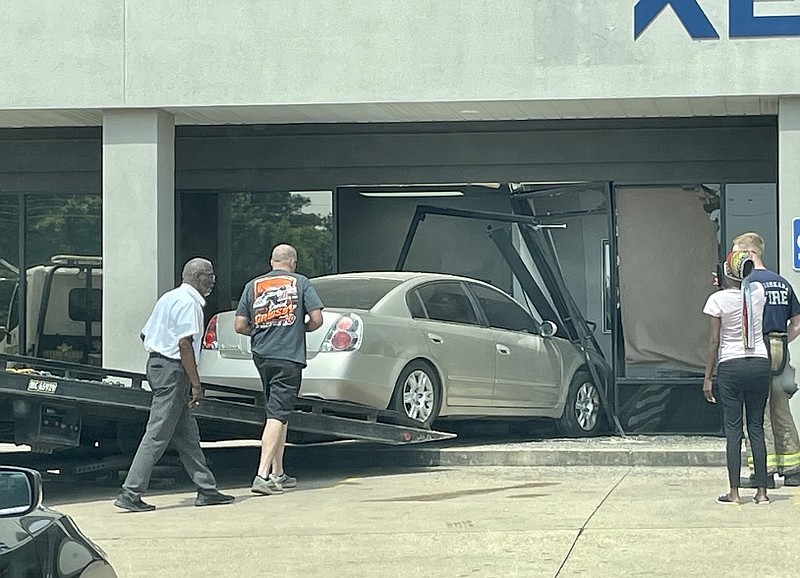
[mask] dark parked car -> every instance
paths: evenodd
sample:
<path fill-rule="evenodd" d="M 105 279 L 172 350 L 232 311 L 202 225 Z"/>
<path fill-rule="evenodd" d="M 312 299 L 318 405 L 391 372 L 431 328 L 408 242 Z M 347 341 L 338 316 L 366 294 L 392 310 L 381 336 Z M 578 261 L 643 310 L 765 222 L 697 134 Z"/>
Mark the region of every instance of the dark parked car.
<path fill-rule="evenodd" d="M 38 472 L 24 468 L 0 466 L 0 578 L 116 578 L 116 573 L 106 559 L 105 553 L 81 533 L 71 518 L 41 505 L 42 480 Z"/>

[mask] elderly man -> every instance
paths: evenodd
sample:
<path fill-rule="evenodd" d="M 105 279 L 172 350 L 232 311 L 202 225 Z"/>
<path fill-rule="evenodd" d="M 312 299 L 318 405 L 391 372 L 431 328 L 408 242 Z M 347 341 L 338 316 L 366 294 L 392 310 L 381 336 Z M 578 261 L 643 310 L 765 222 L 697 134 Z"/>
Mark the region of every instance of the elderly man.
<path fill-rule="evenodd" d="M 296 480 L 286 475 L 283 469 L 283 457 L 289 415 L 293 409 L 301 383 L 302 370 L 306 365 L 306 334 L 321 326 L 323 304 L 307 278 L 296 273 L 297 253 L 293 246 L 282 244 L 274 248 L 271 257 L 271 271 L 248 282 L 244 289 L 236 312 L 235 329 L 238 333 L 250 336 L 253 359 L 261 377 L 265 396 L 266 425 L 263 431 L 260 463 L 251 488 L 252 492 L 264 495 L 283 492 L 284 487 L 296 486 Z"/>
<path fill-rule="evenodd" d="M 197 370 L 197 360 L 204 328 L 203 319 L 204 298 L 210 294 L 216 281 L 211 261 L 196 257 L 186 263 L 182 273 L 183 284 L 164 294 L 157 302 L 140 335 L 149 356 L 146 371 L 152 394 L 151 410 L 146 429 L 121 490 L 114 503 L 117 507 L 134 512 L 154 510 L 154 506 L 143 501 L 141 496 L 148 488 L 152 469 L 170 445 L 176 449 L 185 468 L 198 490 L 195 506 L 226 504 L 234 501 L 234 497 L 219 492 L 200 445 L 199 430 L 191 409 L 198 406 L 202 397 L 202 389 Z"/>

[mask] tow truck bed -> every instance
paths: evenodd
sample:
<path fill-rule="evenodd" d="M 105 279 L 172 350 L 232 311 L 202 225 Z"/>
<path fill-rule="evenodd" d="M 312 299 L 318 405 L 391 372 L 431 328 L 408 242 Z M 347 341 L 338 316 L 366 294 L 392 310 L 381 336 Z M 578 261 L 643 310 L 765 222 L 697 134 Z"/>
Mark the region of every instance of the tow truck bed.
<path fill-rule="evenodd" d="M 141 427 L 146 421 L 150 405 L 151 393 L 142 387 L 147 378 L 141 374 L 23 356 L 0 355 L 0 421 L 7 425 L 13 422 L 13 438 L 8 427 L 0 429 L 0 440 L 47 449 L 61 449 L 96 443 L 97 436 L 112 435 L 115 443 L 119 431 L 126 426 Z M 351 404 L 300 397 L 289 422 L 290 432 L 298 432 L 338 439 L 353 439 L 390 444 L 416 443 L 451 438 L 453 434 L 426 429 L 395 412 Z M 237 401 L 206 396 L 194 412 L 200 426 L 201 437 L 205 442 L 232 439 L 259 439 L 264 422 L 263 397 L 249 391 L 209 384 L 216 396 L 231 394 Z"/>

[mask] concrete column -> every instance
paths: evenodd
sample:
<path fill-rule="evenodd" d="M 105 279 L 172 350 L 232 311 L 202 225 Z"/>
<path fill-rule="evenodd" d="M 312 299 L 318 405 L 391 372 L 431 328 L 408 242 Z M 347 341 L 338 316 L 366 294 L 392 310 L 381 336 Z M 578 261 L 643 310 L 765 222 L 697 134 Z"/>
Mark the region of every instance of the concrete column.
<path fill-rule="evenodd" d="M 796 292 L 800 293 L 800 272 L 794 270 L 794 253 L 800 250 L 797 240 L 793 238 L 792 223 L 794 218 L 800 217 L 800 98 L 782 98 L 779 103 L 778 144 L 778 172 L 779 254 L 780 272 L 792 285 Z M 800 337 L 790 345 L 791 358 L 800 378 Z M 800 429 L 800 392 L 791 399 L 792 412 L 796 423 Z"/>
<path fill-rule="evenodd" d="M 175 286 L 175 265 L 174 116 L 159 110 L 121 110 L 105 112 L 103 122 L 103 289 L 103 363 L 105 367 L 143 372 L 146 358 L 139 336 L 140 332 L 158 296 Z"/>

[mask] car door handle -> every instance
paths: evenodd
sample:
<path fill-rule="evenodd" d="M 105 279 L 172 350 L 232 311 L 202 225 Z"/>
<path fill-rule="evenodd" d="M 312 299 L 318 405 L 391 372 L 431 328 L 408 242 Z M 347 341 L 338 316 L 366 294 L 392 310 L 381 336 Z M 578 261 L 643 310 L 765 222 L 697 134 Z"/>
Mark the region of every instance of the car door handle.
<path fill-rule="evenodd" d="M 496 344 L 496 351 L 502 355 L 510 355 L 511 353 L 510 349 L 509 348 L 505 346 L 500 344 Z"/>
<path fill-rule="evenodd" d="M 442 337 L 436 334 L 430 333 L 426 334 L 430 340 L 434 343 L 438 344 L 442 344 L 444 340 L 443 339 Z"/>

